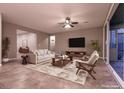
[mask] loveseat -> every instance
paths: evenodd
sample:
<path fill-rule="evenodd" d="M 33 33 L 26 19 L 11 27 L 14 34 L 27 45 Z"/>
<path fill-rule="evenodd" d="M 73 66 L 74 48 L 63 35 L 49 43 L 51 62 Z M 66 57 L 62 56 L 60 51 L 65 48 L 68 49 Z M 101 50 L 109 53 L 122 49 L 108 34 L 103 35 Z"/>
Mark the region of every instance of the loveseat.
<path fill-rule="evenodd" d="M 39 49 L 34 51 L 28 55 L 29 57 L 29 62 L 32 63 L 36 64 L 46 61 L 51 60 L 53 60 L 51 59 L 55 57 L 55 53 L 47 49 Z"/>

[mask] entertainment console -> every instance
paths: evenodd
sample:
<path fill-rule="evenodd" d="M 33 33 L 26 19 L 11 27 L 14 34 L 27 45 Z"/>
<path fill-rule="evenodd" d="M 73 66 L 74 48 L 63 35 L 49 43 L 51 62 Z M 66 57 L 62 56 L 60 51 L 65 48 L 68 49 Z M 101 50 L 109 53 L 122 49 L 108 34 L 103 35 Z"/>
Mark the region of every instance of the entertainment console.
<path fill-rule="evenodd" d="M 66 51 L 66 55 L 72 56 L 75 57 L 82 57 L 87 54 L 85 53 L 87 52 L 82 51 Z"/>

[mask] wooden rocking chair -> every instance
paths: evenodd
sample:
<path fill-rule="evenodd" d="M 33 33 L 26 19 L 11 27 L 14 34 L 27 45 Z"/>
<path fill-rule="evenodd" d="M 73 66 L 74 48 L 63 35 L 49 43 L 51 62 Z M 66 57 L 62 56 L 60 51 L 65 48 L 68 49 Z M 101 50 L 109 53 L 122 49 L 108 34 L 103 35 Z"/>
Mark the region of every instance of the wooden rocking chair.
<path fill-rule="evenodd" d="M 96 65 L 96 63 L 99 58 L 99 54 L 97 53 L 93 53 L 95 54 L 91 56 L 88 61 L 76 60 L 76 66 L 78 69 L 76 73 L 77 75 L 79 71 L 79 70 L 83 70 L 87 71 L 92 78 L 96 80 L 97 79 L 93 76 L 92 72 L 95 73 L 96 73 L 94 70 L 94 69 Z"/>

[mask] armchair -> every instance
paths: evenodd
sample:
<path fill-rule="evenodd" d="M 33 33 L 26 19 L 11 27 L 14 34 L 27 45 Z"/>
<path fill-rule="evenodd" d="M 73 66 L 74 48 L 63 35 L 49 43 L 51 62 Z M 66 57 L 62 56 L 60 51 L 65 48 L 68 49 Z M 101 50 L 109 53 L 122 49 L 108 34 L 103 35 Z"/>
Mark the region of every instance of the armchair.
<path fill-rule="evenodd" d="M 84 70 L 89 73 L 89 74 L 92 78 L 96 80 L 97 79 L 93 76 L 92 72 L 95 73 L 96 73 L 94 70 L 94 69 L 96 65 L 96 63 L 99 58 L 99 55 L 96 51 L 94 54 L 90 56 L 89 60 L 85 61 L 80 60 L 76 60 L 76 68 L 78 68 L 76 74 L 78 74 L 79 70 Z"/>

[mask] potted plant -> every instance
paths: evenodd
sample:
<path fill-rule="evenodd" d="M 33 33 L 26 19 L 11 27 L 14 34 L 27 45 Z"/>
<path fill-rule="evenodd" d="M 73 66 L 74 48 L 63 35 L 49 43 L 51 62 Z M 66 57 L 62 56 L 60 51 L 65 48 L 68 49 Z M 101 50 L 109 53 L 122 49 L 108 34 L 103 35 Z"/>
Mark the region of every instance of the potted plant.
<path fill-rule="evenodd" d="M 100 52 L 100 48 L 98 40 L 91 40 L 91 46 L 93 50 L 98 50 L 96 51 Z"/>
<path fill-rule="evenodd" d="M 2 57 L 4 62 L 7 62 L 8 60 L 8 53 L 10 41 L 8 37 L 4 37 L 6 38 L 3 38 L 2 43 Z"/>

